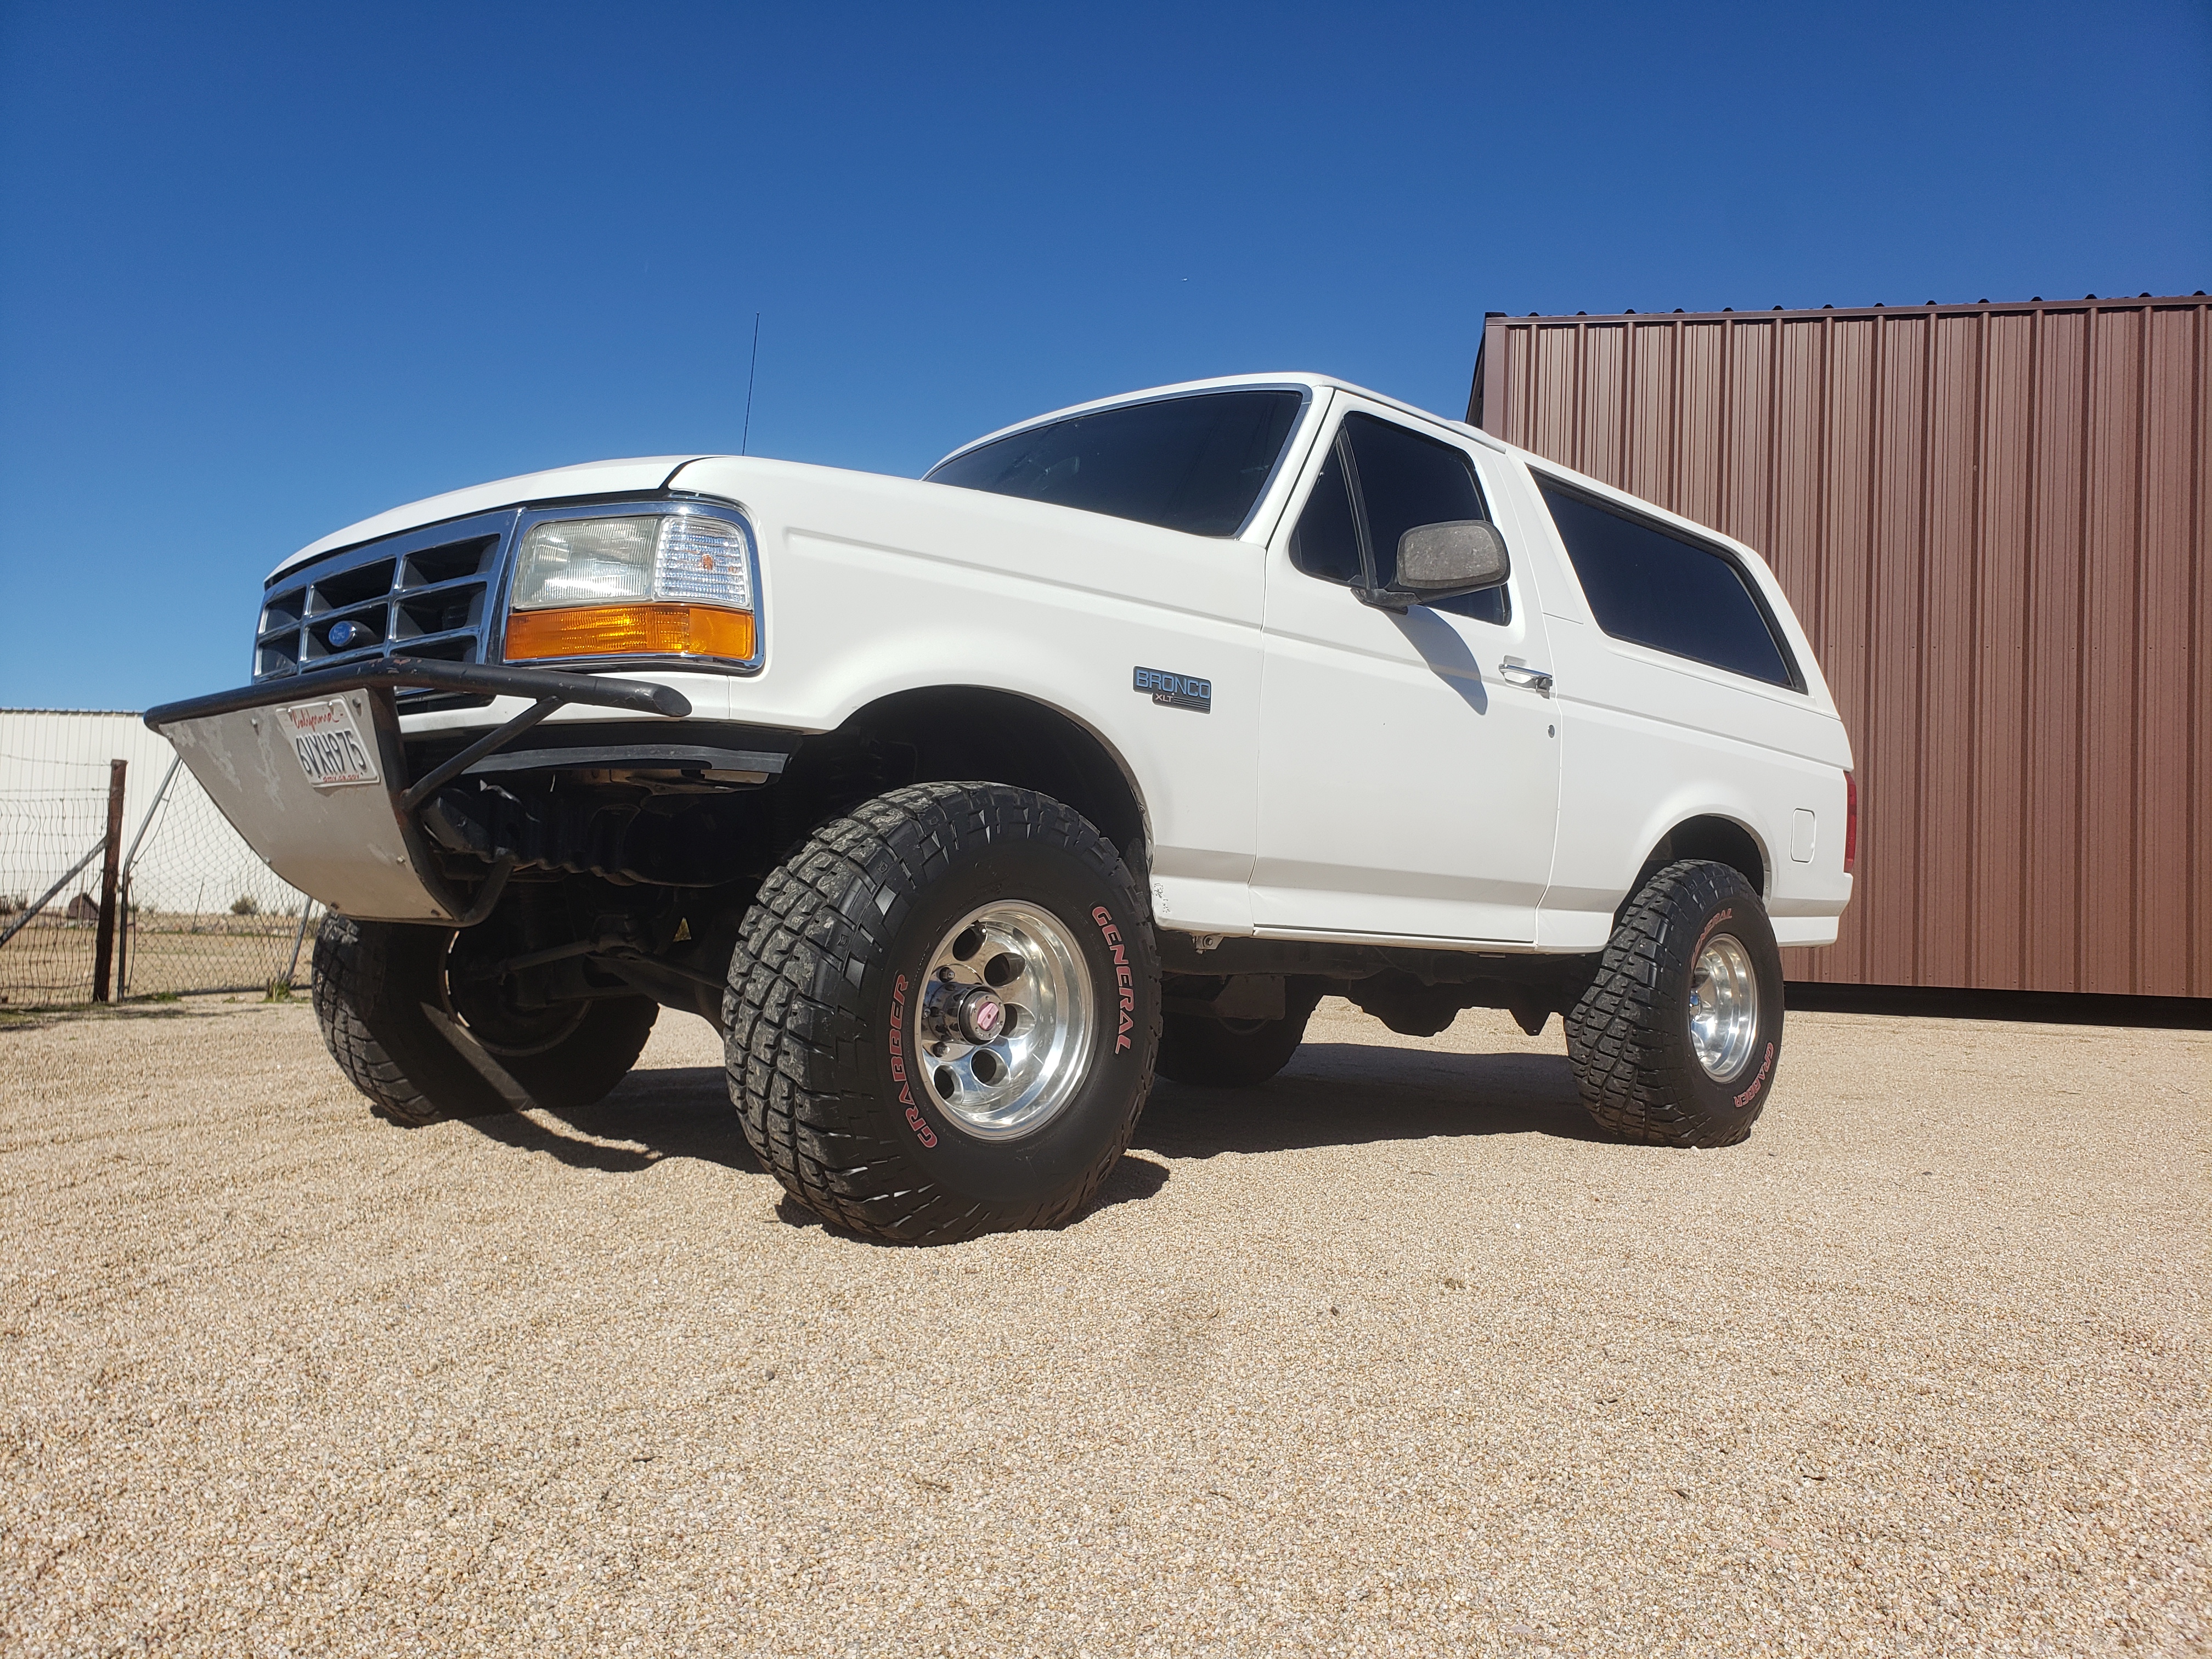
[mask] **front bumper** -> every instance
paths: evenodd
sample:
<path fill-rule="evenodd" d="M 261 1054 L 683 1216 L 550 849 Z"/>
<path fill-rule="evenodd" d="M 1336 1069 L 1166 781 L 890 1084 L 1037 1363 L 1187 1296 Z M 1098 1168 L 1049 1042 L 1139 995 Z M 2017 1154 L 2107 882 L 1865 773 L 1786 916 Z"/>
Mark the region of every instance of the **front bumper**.
<path fill-rule="evenodd" d="M 673 688 L 640 681 L 546 670 L 440 662 L 396 656 L 162 705 L 146 712 L 144 723 L 168 738 L 229 822 L 282 878 L 334 909 L 360 919 L 467 926 L 483 919 L 503 890 L 513 860 L 495 862 L 472 890 L 463 890 L 442 876 L 418 820 L 419 809 L 446 783 L 515 739 L 564 704 L 580 703 L 681 720 L 692 712 L 689 700 Z M 532 708 L 416 778 L 409 777 L 394 694 L 404 688 L 532 699 Z M 337 784 L 313 782 L 274 711 L 342 698 L 374 762 L 374 777 Z"/>

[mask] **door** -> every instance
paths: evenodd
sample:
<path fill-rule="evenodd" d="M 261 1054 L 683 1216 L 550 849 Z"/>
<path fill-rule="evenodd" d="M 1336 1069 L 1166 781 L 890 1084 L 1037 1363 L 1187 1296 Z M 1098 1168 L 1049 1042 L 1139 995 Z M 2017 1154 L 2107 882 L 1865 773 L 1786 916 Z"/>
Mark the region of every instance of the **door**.
<path fill-rule="evenodd" d="M 1543 612 L 1528 573 L 1517 567 L 1504 586 L 1396 612 L 1363 602 L 1353 589 L 1383 586 L 1395 575 L 1398 538 L 1419 524 L 1490 518 L 1477 447 L 1385 409 L 1340 394 L 1326 439 L 1309 461 L 1310 487 L 1270 548 L 1265 626 L 1254 921 L 1264 932 L 1533 944 L 1557 831 L 1560 747 L 1557 707 L 1539 684 L 1548 662 Z"/>

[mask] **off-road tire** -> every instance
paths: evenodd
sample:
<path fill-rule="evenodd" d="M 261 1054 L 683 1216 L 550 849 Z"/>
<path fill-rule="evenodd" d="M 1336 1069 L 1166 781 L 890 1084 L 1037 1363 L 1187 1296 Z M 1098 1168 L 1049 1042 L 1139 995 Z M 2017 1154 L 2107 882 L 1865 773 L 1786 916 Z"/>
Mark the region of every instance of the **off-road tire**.
<path fill-rule="evenodd" d="M 627 995 L 595 1000 L 584 1009 L 574 1029 L 538 1053 L 506 1054 L 476 1041 L 466 1054 L 447 1030 L 467 1028 L 453 1018 L 444 972 L 453 930 L 422 925 L 362 921 L 331 913 L 321 922 L 313 954 L 313 1001 L 326 1045 L 343 1073 L 383 1116 L 411 1127 L 447 1119 L 488 1115 L 532 1105 L 569 1111 L 602 1099 L 635 1063 L 659 1012 L 651 999 Z"/>
<path fill-rule="evenodd" d="M 1159 1022 L 1158 967 L 1153 933 L 1139 890 L 1113 845 L 1073 808 L 1030 791 L 978 781 L 910 786 L 873 799 L 822 827 L 766 880 L 744 920 L 731 966 L 724 1018 L 730 1091 L 750 1146 L 799 1205 L 840 1229 L 896 1243 L 948 1243 L 987 1232 L 1060 1225 L 1081 1214 L 1126 1150 L 1152 1079 Z M 1066 1104 L 1033 1132 L 1012 1139 L 984 1139 L 965 1132 L 912 1076 L 919 979 L 940 935 L 971 909 L 1002 899 L 1048 910 L 1081 945 L 1093 999 L 1091 1055 Z"/>
<path fill-rule="evenodd" d="M 1738 871 L 1712 861 L 1680 860 L 1655 873 L 1624 909 L 1594 978 L 1565 1021 L 1570 1060 L 1588 1109 L 1599 1125 L 1629 1141 L 1685 1147 L 1717 1147 L 1737 1144 L 1747 1136 L 1772 1090 L 1783 1034 L 1784 989 L 1778 949 L 1758 893 Z M 1750 1058 L 1741 1073 L 1723 1084 L 1710 1076 L 1697 1057 L 1689 1032 L 1692 969 L 1708 940 L 1723 933 L 1734 935 L 1750 958 L 1758 989 L 1757 1025 Z"/>
<path fill-rule="evenodd" d="M 1307 1024 L 1322 993 L 1319 983 L 1293 979 L 1286 988 L 1286 1015 L 1282 1019 L 1229 1021 L 1182 1011 L 1164 1015 L 1158 1064 L 1158 1073 L 1181 1084 L 1202 1087 L 1248 1087 L 1264 1083 L 1280 1072 L 1303 1042 Z"/>

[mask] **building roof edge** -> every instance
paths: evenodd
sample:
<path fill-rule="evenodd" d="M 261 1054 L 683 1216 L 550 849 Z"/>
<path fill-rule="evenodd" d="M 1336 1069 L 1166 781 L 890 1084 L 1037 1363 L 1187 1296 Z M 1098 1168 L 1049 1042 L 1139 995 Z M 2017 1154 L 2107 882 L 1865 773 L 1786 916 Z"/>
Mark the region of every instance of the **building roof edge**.
<path fill-rule="evenodd" d="M 1772 320 L 1994 313 L 2018 313 L 2050 311 L 2126 310 L 2166 307 L 2205 307 L 2212 303 L 2203 291 L 2190 295 L 2115 296 L 2087 295 L 2073 300 L 2034 298 L 2017 301 L 1931 302 L 1906 306 L 1872 305 L 1754 310 L 1622 312 L 1616 313 L 1532 313 L 1518 315 L 1493 312 L 1485 313 L 1486 327 L 1537 325 L 1619 324 L 1634 321 L 1694 322 Z"/>

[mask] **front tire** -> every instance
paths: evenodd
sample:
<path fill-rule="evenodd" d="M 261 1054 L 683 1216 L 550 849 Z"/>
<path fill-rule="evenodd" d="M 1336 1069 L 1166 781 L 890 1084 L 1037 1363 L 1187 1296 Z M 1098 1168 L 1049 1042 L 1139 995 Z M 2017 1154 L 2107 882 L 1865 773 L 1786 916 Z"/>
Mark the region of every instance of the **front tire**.
<path fill-rule="evenodd" d="M 342 1071 L 382 1115 L 413 1127 L 447 1119 L 483 1116 L 532 1106 L 572 1110 L 602 1099 L 633 1066 L 655 1022 L 659 1007 L 648 998 L 620 995 L 561 1007 L 526 1019 L 475 990 L 455 997 L 448 970 L 455 930 L 422 925 L 364 921 L 331 913 L 318 933 L 313 957 L 313 1004 L 326 1045 Z"/>
<path fill-rule="evenodd" d="M 886 794 L 823 826 L 766 881 L 743 925 L 724 1004 L 729 1086 L 750 1145 L 799 1205 L 843 1229 L 897 1243 L 949 1243 L 985 1232 L 1060 1224 L 1080 1214 L 1126 1149 L 1151 1085 L 1159 1021 L 1158 969 L 1152 928 L 1134 882 L 1113 846 L 1073 809 L 1035 793 L 988 783 L 917 785 Z"/>
<path fill-rule="evenodd" d="M 1773 1085 L 1783 1034 L 1784 989 L 1778 948 L 1758 893 L 1738 871 L 1714 862 L 1681 860 L 1653 875 L 1625 909 L 1595 977 L 1565 1020 L 1569 1056 L 1587 1107 L 1600 1125 L 1630 1141 L 1687 1147 L 1723 1147 L 1744 1140 L 1764 1108 Z"/>

